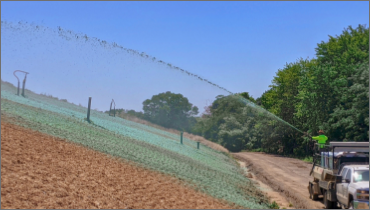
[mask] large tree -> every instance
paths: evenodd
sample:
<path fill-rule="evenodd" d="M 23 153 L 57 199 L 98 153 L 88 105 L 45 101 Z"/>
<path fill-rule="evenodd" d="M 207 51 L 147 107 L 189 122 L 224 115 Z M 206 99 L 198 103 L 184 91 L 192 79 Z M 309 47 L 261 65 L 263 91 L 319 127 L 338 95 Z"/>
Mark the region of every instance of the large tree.
<path fill-rule="evenodd" d="M 232 152 L 236 152 L 240 151 L 246 147 L 246 144 L 249 140 L 249 136 L 251 136 L 254 124 L 254 114 L 252 113 L 253 109 L 242 101 L 241 98 L 247 99 L 247 103 L 255 102 L 255 99 L 246 92 L 225 96 L 221 95 L 217 96 L 215 101 L 211 105 L 207 114 L 203 115 L 203 118 L 199 119 L 193 130 L 194 133 L 199 134 L 212 141 L 219 143 Z"/>
<path fill-rule="evenodd" d="M 330 36 L 329 41 L 320 43 L 316 49 L 317 60 L 315 65 L 305 69 L 299 85 L 298 103 L 296 105 L 297 111 L 295 115 L 299 118 L 305 119 L 306 123 L 303 127 L 304 130 L 310 130 L 314 135 L 320 129 L 324 129 L 330 140 L 349 140 L 364 141 L 368 140 L 366 119 L 368 119 L 368 112 L 365 105 L 368 104 L 368 93 L 366 79 L 364 76 L 368 71 L 369 55 L 369 29 L 364 26 L 360 25 L 355 29 L 349 26 L 341 35 L 334 37 Z M 360 116 L 359 113 L 365 113 Z"/>
<path fill-rule="evenodd" d="M 177 94 L 167 91 L 167 92 L 152 96 L 152 98 L 148 99 L 143 102 L 143 106 L 144 114 L 145 118 L 152 122 L 165 127 L 170 128 L 187 131 L 191 129 L 190 128 L 195 122 L 194 116 L 198 114 L 198 108 L 190 103 L 188 99 L 181 94 Z"/>
<path fill-rule="evenodd" d="M 329 35 L 329 40 L 326 42 L 323 41 L 317 45 L 316 52 L 317 59 L 319 63 L 324 64 L 330 64 L 337 67 L 341 72 L 338 73 L 348 77 L 351 76 L 351 72 L 346 68 L 348 64 L 356 64 L 364 62 L 369 60 L 369 28 L 364 25 L 358 25 L 358 27 L 354 28 L 350 26 L 343 30 L 342 34 L 338 36 L 334 37 Z"/>
<path fill-rule="evenodd" d="M 359 66 L 353 66 L 355 73 L 347 79 L 352 85 L 344 91 L 339 100 L 340 102 L 333 111 L 330 115 L 329 120 L 326 124 L 326 127 L 331 131 L 337 131 L 336 136 L 339 139 L 346 141 L 369 141 L 369 63 L 365 63 Z"/>
<path fill-rule="evenodd" d="M 199 119 L 194 130 L 198 133 L 209 139 L 220 143 L 231 151 L 239 151 L 243 149 L 256 150 L 300 157 L 311 154 L 309 142 L 309 138 L 303 136 L 302 131 L 309 131 L 310 134 L 315 135 L 319 129 L 323 129 L 330 140 L 349 141 L 369 141 L 369 29 L 360 24 L 357 28 L 348 27 L 337 37 L 330 36 L 328 41 L 319 43 L 316 49 L 317 58 L 309 60 L 300 59 L 292 63 L 287 63 L 283 69 L 279 69 L 268 90 L 254 101 L 249 98 L 249 94 L 245 93 L 238 94 L 247 99 L 240 103 L 240 97 L 226 96 L 219 96 L 210 107 L 206 115 Z M 293 126 L 289 126 L 267 112 L 262 111 L 255 106 L 251 101 L 261 106 Z"/>
<path fill-rule="evenodd" d="M 315 61 L 301 58 L 295 62 L 291 63 L 287 63 L 283 69 L 279 69 L 276 75 L 272 81 L 272 85 L 268 86 L 271 88 L 263 94 L 259 100 L 262 106 L 268 110 L 281 118 L 285 121 L 291 124 L 295 125 L 299 124 L 294 116 L 296 110 L 295 106 L 298 101 L 296 97 L 299 92 L 299 87 L 304 69 L 308 68 L 311 66 L 315 65 Z"/>

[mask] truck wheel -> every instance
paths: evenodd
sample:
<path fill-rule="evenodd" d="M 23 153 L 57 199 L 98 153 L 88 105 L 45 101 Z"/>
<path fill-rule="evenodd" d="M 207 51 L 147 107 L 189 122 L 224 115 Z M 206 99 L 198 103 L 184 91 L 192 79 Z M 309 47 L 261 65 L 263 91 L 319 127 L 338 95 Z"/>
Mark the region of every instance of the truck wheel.
<path fill-rule="evenodd" d="M 310 184 L 310 198 L 313 200 L 318 200 L 318 195 L 315 195 L 314 192 L 314 185 L 312 184 Z"/>
<path fill-rule="evenodd" d="M 354 204 L 353 206 L 353 202 L 352 200 L 349 204 L 349 208 L 347 209 L 355 209 L 353 208 Z"/>
<path fill-rule="evenodd" d="M 309 198 L 312 199 L 313 199 L 312 185 L 309 183 L 308 189 L 309 191 Z"/>
<path fill-rule="evenodd" d="M 328 200 L 327 197 L 328 192 L 326 190 L 324 193 L 324 199 L 323 197 L 325 208 L 328 209 L 332 209 L 333 208 L 333 204 L 334 202 Z"/>

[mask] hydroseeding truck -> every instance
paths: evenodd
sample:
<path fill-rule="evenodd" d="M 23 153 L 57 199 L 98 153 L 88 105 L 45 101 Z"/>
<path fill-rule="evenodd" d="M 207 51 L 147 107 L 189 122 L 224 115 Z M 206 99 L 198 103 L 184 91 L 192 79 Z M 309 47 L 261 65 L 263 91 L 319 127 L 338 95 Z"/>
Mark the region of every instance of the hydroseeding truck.
<path fill-rule="evenodd" d="M 323 196 L 325 208 L 329 209 L 338 207 L 354 209 L 369 209 L 369 142 L 330 142 L 330 144 L 321 149 L 315 146 L 315 150 L 313 157 L 313 166 L 309 175 L 313 177 L 313 181 L 309 181 L 308 189 L 312 200 L 317 200 L 319 196 Z"/>

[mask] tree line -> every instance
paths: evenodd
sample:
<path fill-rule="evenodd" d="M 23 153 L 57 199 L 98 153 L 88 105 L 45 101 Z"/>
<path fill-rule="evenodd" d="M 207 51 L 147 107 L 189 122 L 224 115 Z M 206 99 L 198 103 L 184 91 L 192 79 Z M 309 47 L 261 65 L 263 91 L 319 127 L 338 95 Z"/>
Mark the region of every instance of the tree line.
<path fill-rule="evenodd" d="M 260 151 L 297 157 L 304 157 L 310 155 L 309 138 L 303 135 L 301 131 L 307 132 L 312 135 L 317 135 L 318 130 L 322 129 L 331 141 L 369 141 L 369 28 L 364 25 L 360 25 L 356 28 L 348 27 L 338 36 L 329 36 L 329 41 L 318 43 L 315 49 L 317 58 L 309 59 L 299 59 L 286 65 L 277 71 L 268 90 L 263 93 L 261 97 L 255 99 L 246 92 L 226 96 L 218 95 L 211 105 L 205 108 L 205 112 L 198 116 L 198 108 L 190 103 L 187 98 L 182 95 L 169 92 L 158 94 L 143 102 L 143 112 L 126 111 L 135 116 L 163 126 L 193 133 L 220 144 L 233 152 L 244 150 Z M 272 117 L 269 112 L 277 116 L 279 118 Z M 290 126 L 282 121 L 288 122 Z"/>

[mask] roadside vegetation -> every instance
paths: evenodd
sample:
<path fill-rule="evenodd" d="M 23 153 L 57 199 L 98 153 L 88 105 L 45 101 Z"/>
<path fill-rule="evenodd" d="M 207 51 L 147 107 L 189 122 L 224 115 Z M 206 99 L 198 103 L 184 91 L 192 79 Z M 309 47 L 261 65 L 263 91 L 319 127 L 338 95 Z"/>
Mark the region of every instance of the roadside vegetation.
<path fill-rule="evenodd" d="M 198 116 L 198 108 L 193 106 L 184 95 L 169 92 L 159 94 L 143 102 L 143 112 L 137 112 L 133 110 L 117 110 L 119 115 L 134 116 L 162 126 L 198 135 L 223 146 L 231 152 L 238 152 L 244 150 L 270 153 L 299 158 L 308 161 L 311 151 L 310 139 L 296 129 L 316 136 L 319 129 L 324 130 L 330 141 L 369 141 L 369 28 L 361 24 L 357 28 L 349 27 L 343 30 L 342 34 L 335 36 L 329 36 L 329 40 L 317 44 L 316 53 L 316 58 L 308 59 L 301 58 L 286 65 L 277 71 L 268 90 L 263 93 L 261 97 L 255 99 L 246 92 L 225 96 L 220 94 L 211 105 L 205 108 L 205 112 Z M 270 117 L 253 106 L 250 102 L 258 105 L 297 128 L 293 128 Z M 249 104 L 242 103 L 237 95 L 247 99 Z"/>
<path fill-rule="evenodd" d="M 242 96 L 252 101 L 299 129 L 316 136 L 319 129 L 323 129 L 330 141 L 369 141 L 369 31 L 368 27 L 360 25 L 356 28 L 348 27 L 338 37 L 329 36 L 329 41 L 317 44 L 315 59 L 299 59 L 295 62 L 287 63 L 283 69 L 279 69 L 272 81 L 270 88 L 260 98 L 254 99 L 245 92 Z M 262 117 L 248 106 L 244 106 L 230 96 L 219 96 L 209 108 L 209 113 L 203 116 L 194 127 L 194 133 L 199 134 L 210 140 L 218 142 L 231 151 L 240 151 L 244 149 L 304 158 L 311 154 L 309 140 L 300 132 L 281 123 L 274 125 L 274 120 Z"/>

